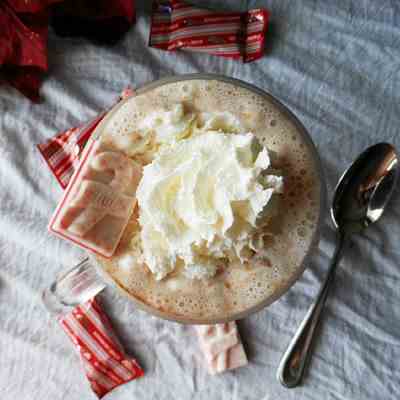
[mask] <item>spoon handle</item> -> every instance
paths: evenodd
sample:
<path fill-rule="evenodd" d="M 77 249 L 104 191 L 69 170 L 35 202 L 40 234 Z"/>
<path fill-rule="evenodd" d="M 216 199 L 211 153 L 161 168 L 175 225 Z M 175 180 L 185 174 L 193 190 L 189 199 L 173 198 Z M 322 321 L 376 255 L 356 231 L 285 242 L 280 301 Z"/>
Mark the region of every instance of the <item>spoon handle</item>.
<path fill-rule="evenodd" d="M 306 315 L 283 356 L 277 371 L 277 377 L 281 384 L 288 388 L 296 387 L 301 381 L 304 373 L 305 367 L 309 360 L 311 355 L 311 351 L 310 347 L 314 338 L 316 329 L 321 319 L 321 314 L 334 279 L 336 269 L 343 253 L 345 238 L 340 234 L 338 243 L 326 277 L 316 299 L 309 309 Z"/>

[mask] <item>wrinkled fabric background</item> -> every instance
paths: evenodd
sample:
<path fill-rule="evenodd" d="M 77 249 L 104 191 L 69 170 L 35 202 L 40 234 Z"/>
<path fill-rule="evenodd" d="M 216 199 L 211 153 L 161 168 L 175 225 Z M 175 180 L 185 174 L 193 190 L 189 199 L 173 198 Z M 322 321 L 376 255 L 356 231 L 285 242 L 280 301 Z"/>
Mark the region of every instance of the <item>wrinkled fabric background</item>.
<path fill-rule="evenodd" d="M 168 53 L 147 47 L 150 1 L 138 1 L 138 23 L 117 46 L 111 48 L 97 47 L 84 40 L 49 37 L 50 73 L 42 89 L 44 104 L 34 105 L 10 88 L 0 87 L 0 400 L 60 399 L 77 400 L 94 399 L 69 340 L 41 304 L 40 293 L 62 269 L 72 265 L 83 253 L 49 234 L 45 230 L 50 215 L 62 192 L 33 147 L 60 130 L 95 116 L 128 84 L 138 85 L 168 75 L 193 72 L 215 72 L 242 79 L 269 91 L 283 101 L 303 122 L 319 149 L 326 175 L 330 201 L 335 183 L 344 169 L 364 148 L 378 141 L 389 141 L 400 147 L 400 3 L 396 0 L 324 0 L 216 1 L 196 1 L 218 8 L 243 9 L 266 5 L 273 14 L 266 55 L 261 61 L 245 65 L 221 58 L 181 52 Z M 311 368 L 302 387 L 290 390 L 282 388 L 274 377 L 280 357 L 317 292 L 333 252 L 335 236 L 328 216 L 324 224 L 320 248 L 302 277 L 288 293 L 267 309 L 239 322 L 250 361 L 249 367 L 212 378 L 205 372 L 194 333 L 190 327 L 160 320 L 135 310 L 134 306 L 111 290 L 104 291 L 103 301 L 128 352 L 137 357 L 147 372 L 144 378 L 120 387 L 108 395 L 106 399 L 233 399 L 400 399 L 400 306 L 399 189 L 394 199 L 380 222 L 360 237 L 355 238 L 339 269 L 334 292 L 326 309 L 322 334 L 317 341 Z"/>

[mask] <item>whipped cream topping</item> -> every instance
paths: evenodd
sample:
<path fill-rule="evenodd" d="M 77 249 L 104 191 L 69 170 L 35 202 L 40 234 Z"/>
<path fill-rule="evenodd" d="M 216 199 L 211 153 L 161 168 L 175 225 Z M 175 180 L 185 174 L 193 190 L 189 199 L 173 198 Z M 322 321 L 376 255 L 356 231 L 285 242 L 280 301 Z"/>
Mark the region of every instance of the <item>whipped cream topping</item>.
<path fill-rule="evenodd" d="M 144 260 L 157 279 L 160 280 L 176 269 L 181 270 L 186 277 L 194 279 L 209 278 L 216 274 L 218 265 L 225 260 L 246 260 L 254 245 L 254 237 L 261 220 L 267 215 L 272 195 L 282 191 L 282 177 L 270 172 L 270 160 L 267 149 L 263 148 L 252 133 L 244 133 L 239 120 L 232 113 L 213 113 L 185 114 L 182 105 L 177 105 L 170 111 L 153 113 L 142 122 L 141 129 L 155 134 L 157 142 L 169 145 L 162 146 L 151 163 L 145 166 L 137 192 L 141 230 L 141 238 Z"/>
<path fill-rule="evenodd" d="M 245 130 L 238 118 L 229 112 L 204 112 L 196 114 L 189 112 L 185 112 L 183 104 L 179 103 L 172 106 L 170 110 L 158 110 L 151 113 L 139 123 L 134 132 L 123 135 L 114 135 L 112 142 L 115 147 L 131 157 L 137 157 L 138 155 L 145 154 L 147 159 L 152 159 L 161 148 L 169 145 L 187 137 L 198 135 L 210 130 L 233 133 L 245 132 Z"/>
<path fill-rule="evenodd" d="M 195 120 L 195 115 L 191 113 L 185 113 L 184 108 L 182 104 L 175 104 L 170 111 L 154 112 L 140 122 L 139 129 L 140 131 L 149 132 L 154 132 L 156 137 L 156 141 L 161 144 L 169 144 L 186 137 L 190 135 L 192 126 Z"/>

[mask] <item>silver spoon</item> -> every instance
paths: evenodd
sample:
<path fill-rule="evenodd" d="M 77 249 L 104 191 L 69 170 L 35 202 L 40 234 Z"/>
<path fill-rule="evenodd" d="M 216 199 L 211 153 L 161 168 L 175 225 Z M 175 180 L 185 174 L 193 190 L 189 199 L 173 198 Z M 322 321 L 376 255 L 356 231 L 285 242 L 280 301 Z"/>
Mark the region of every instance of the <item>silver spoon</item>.
<path fill-rule="evenodd" d="M 295 387 L 301 382 L 305 368 L 311 356 L 310 347 L 314 337 L 316 328 L 319 324 L 326 300 L 334 279 L 336 269 L 350 236 L 355 233 L 359 233 L 371 224 L 379 219 L 383 212 L 385 207 L 391 196 L 398 177 L 398 158 L 394 147 L 386 143 L 380 143 L 366 149 L 345 172 L 340 179 L 335 190 L 331 211 L 332 220 L 337 232 L 338 240 L 337 246 L 325 280 L 315 301 L 309 309 L 299 328 L 283 356 L 278 369 L 277 376 L 281 384 L 289 388 Z"/>

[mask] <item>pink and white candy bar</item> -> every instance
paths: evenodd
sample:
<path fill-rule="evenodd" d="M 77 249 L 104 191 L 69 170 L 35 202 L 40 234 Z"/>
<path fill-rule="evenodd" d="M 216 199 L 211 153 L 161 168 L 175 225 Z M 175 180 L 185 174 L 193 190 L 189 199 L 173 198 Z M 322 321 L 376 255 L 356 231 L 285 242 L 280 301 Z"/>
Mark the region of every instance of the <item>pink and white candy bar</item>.
<path fill-rule="evenodd" d="M 79 166 L 72 177 L 64 194 L 49 224 L 50 231 L 63 238 L 68 240 L 81 247 L 105 257 L 111 257 L 117 246 L 136 204 L 135 191 L 141 176 L 141 167 L 121 152 L 109 148 L 98 140 L 92 140 L 86 146 Z"/>
<path fill-rule="evenodd" d="M 234 322 L 229 322 L 229 323 L 210 325 L 199 325 L 195 326 L 199 339 L 200 344 L 207 364 L 208 369 L 211 374 L 215 374 L 240 367 L 246 365 L 248 362 L 243 346 L 241 342 L 236 323 Z"/>

